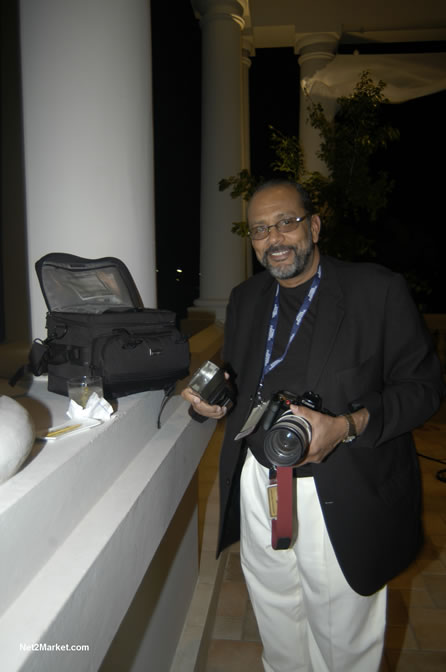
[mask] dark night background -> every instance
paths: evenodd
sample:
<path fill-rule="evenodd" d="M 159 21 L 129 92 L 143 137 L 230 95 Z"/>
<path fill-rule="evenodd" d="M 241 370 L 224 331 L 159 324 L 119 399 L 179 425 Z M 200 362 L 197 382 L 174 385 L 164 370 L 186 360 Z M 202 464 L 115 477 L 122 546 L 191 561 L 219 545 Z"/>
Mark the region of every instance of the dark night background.
<path fill-rule="evenodd" d="M 181 318 L 199 295 L 200 126 L 201 30 L 188 0 L 177 0 L 173 3 L 152 2 L 152 20 L 155 148 L 158 306 L 175 310 Z M 443 185 L 441 165 L 446 149 L 444 126 L 446 95 L 444 91 L 427 97 L 388 107 L 386 114 L 390 122 L 401 131 L 400 141 L 391 146 L 384 157 L 387 169 L 395 183 L 385 215 L 377 223 L 376 261 L 410 277 L 414 274 L 423 279 L 428 289 L 417 294 L 416 299 L 425 312 L 446 312 L 443 295 L 443 206 L 440 201 Z M 250 70 L 251 144 L 251 172 L 268 178 L 272 158 L 268 127 L 272 125 L 285 134 L 298 134 L 299 103 L 298 89 L 299 67 L 293 49 L 257 49 Z M 385 51 L 446 51 L 446 44 L 431 43 L 427 45 L 386 45 Z M 369 50 L 384 52 L 382 45 L 372 45 Z"/>
<path fill-rule="evenodd" d="M 201 90 L 201 30 L 189 0 L 152 0 L 153 96 L 154 127 L 158 306 L 175 310 L 179 318 L 186 318 L 187 310 L 199 295 L 200 221 Z M 376 226 L 376 261 L 403 273 L 409 278 L 415 274 L 429 289 L 414 296 L 424 312 L 445 313 L 443 267 L 443 233 L 444 207 L 441 197 L 444 180 L 442 166 L 446 154 L 445 125 L 446 90 L 434 95 L 397 105 L 389 105 L 386 113 L 390 122 L 400 130 L 401 140 L 387 151 L 382 160 L 396 184 L 386 211 Z M 254 175 L 268 177 L 273 154 L 270 148 L 269 124 L 285 134 L 297 135 L 299 112 L 299 65 L 293 50 L 289 49 L 258 49 L 250 67 L 251 169 Z M 13 62 L 6 62 L 3 70 L 19 81 L 18 12 L 16 1 L 2 5 L 2 17 L 6 15 L 9 33 L 2 27 L 2 63 L 6 53 L 13 54 Z M 431 50 L 446 51 L 446 43 L 429 43 L 425 45 L 404 45 L 404 51 Z M 0 261 L 0 318 L 3 317 L 3 287 Z M 386 51 L 401 51 L 403 45 L 385 45 Z M 18 53 L 3 48 L 9 39 Z M 369 50 L 383 49 L 383 45 L 369 45 Z M 3 319 L 0 319 L 0 342 L 3 337 Z M 19 86 L 13 94 L 19 102 Z M 20 136 L 17 123 L 12 129 Z M 342 47 L 342 54 L 353 47 Z"/>

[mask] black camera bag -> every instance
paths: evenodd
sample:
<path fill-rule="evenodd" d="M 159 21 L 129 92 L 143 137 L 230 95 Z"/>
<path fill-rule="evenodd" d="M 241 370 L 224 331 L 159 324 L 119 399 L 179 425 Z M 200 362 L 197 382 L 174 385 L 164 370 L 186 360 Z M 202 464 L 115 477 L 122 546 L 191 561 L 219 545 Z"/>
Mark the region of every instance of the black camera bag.
<path fill-rule="evenodd" d="M 43 341 L 36 340 L 31 351 L 29 368 L 35 375 L 48 372 L 48 390 L 67 396 L 67 379 L 84 375 L 102 375 L 105 398 L 112 399 L 147 390 L 169 389 L 178 380 L 189 374 L 189 342 L 176 327 L 176 314 L 168 310 L 144 308 L 136 286 L 125 264 L 116 258 L 108 257 L 92 260 L 61 253 L 51 253 L 36 261 L 36 270 L 48 311 L 46 318 L 47 338 Z"/>

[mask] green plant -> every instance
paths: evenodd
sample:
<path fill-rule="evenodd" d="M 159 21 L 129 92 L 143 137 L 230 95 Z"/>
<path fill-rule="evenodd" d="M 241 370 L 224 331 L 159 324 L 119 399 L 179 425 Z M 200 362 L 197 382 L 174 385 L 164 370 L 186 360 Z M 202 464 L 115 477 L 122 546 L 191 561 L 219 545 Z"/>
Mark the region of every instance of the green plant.
<path fill-rule="evenodd" d="M 327 175 L 305 171 L 303 152 L 297 136 L 287 136 L 270 126 L 272 148 L 276 157 L 271 166 L 272 170 L 302 184 L 310 194 L 323 221 L 323 235 L 320 245 L 324 251 L 335 256 L 351 259 L 369 259 L 374 257 L 374 241 L 378 216 L 386 206 L 393 184 L 385 170 L 377 165 L 376 158 L 381 150 L 386 149 L 389 143 L 398 140 L 399 131 L 383 121 L 382 116 L 383 105 L 388 102 L 383 93 L 386 84 L 381 81 L 375 85 L 368 72 L 363 72 L 352 94 L 337 99 L 337 112 L 333 120 L 327 119 L 321 104 L 309 102 L 309 122 L 321 135 L 321 144 L 317 155 L 327 167 Z M 263 179 L 254 177 L 245 169 L 237 175 L 220 181 L 219 186 L 220 191 L 230 188 L 232 198 L 241 197 L 248 200 L 254 188 Z M 247 235 L 246 222 L 236 222 L 231 230 L 240 235 Z"/>
<path fill-rule="evenodd" d="M 256 187 L 259 183 L 263 181 L 262 178 L 257 178 L 251 175 L 248 170 L 244 169 L 237 175 L 219 181 L 219 190 L 222 191 L 231 188 L 230 194 L 232 198 L 243 198 L 243 200 L 248 201 Z M 248 233 L 248 225 L 246 221 L 232 222 L 232 232 L 243 237 L 247 237 Z"/>

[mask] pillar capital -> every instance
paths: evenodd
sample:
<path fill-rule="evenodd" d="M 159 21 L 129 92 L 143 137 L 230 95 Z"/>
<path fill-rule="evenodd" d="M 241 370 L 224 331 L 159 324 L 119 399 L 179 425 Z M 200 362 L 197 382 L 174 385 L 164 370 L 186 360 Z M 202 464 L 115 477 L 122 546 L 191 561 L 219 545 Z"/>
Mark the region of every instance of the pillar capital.
<path fill-rule="evenodd" d="M 210 21 L 231 19 L 240 26 L 242 31 L 246 23 L 243 18 L 244 10 L 242 0 L 191 0 L 192 6 L 201 25 Z"/>
<path fill-rule="evenodd" d="M 339 42 L 340 34 L 333 32 L 325 33 L 311 33 L 297 36 L 295 46 L 295 53 L 299 55 L 299 63 L 301 66 L 306 62 L 315 60 L 320 61 L 324 60 L 329 61 L 333 59 Z"/>

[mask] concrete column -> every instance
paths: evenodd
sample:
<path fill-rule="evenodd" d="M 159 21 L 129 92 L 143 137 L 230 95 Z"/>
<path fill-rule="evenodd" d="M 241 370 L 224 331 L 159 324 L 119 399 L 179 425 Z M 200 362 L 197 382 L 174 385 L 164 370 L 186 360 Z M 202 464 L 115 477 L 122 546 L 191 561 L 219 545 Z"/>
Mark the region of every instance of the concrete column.
<path fill-rule="evenodd" d="M 252 44 L 252 38 L 244 37 L 242 41 L 242 136 L 241 140 L 242 146 L 242 167 L 250 171 L 250 117 L 249 94 L 249 70 L 251 66 L 251 56 L 255 54 Z M 247 278 L 252 274 L 253 267 L 252 252 L 252 246 L 249 239 L 245 239 L 245 274 Z M 246 221 L 247 201 L 242 201 L 242 210 L 243 220 Z"/>
<path fill-rule="evenodd" d="M 232 223 L 242 219 L 242 205 L 239 199 L 233 200 L 227 191 L 220 193 L 217 186 L 221 179 L 237 174 L 242 169 L 242 95 L 241 32 L 243 24 L 241 3 L 236 0 L 192 0 L 192 5 L 199 15 L 202 32 L 202 143 L 201 166 L 201 211 L 200 298 L 195 302 L 196 306 L 214 313 L 217 319 L 224 319 L 226 304 L 231 288 L 245 278 L 244 241 L 231 232 Z"/>
<path fill-rule="evenodd" d="M 249 93 L 249 72 L 251 65 L 251 58 L 254 54 L 254 50 L 252 44 L 252 38 L 244 37 L 242 41 L 242 93 L 241 97 L 242 111 L 242 132 L 241 136 L 242 152 L 242 167 L 250 170 L 250 116 Z"/>
<path fill-rule="evenodd" d="M 297 40 L 295 50 L 299 56 L 298 60 L 300 68 L 300 101 L 299 124 L 299 138 L 304 151 L 306 169 L 311 172 L 316 171 L 326 174 L 327 169 L 324 163 L 318 158 L 316 154 L 320 147 L 321 139 L 318 131 L 311 127 L 308 117 L 308 108 L 310 101 L 305 92 L 305 79 L 312 76 L 317 71 L 325 67 L 330 61 L 334 59 L 339 37 L 336 33 L 307 34 Z M 311 96 L 311 102 L 321 103 L 328 117 L 333 117 L 335 112 L 335 101 L 329 99 L 322 96 Z"/>
<path fill-rule="evenodd" d="M 65 252 L 89 258 L 116 256 L 123 260 L 131 271 L 146 306 L 156 306 L 151 82 L 150 12 L 148 0 L 20 0 L 21 43 L 28 254 L 32 331 L 33 338 L 44 336 L 45 307 L 34 268 L 35 261 L 48 252 Z"/>

